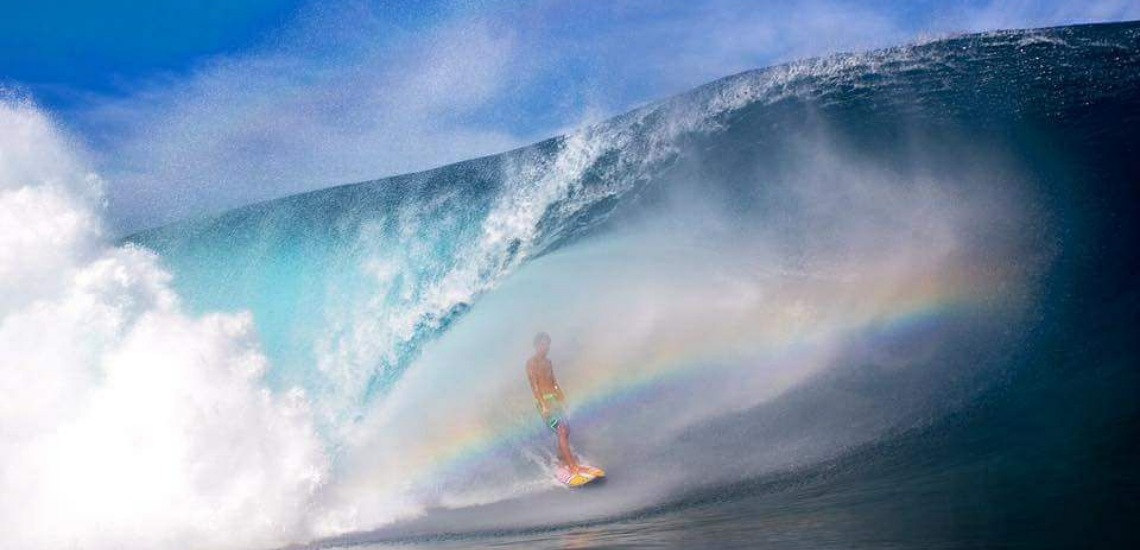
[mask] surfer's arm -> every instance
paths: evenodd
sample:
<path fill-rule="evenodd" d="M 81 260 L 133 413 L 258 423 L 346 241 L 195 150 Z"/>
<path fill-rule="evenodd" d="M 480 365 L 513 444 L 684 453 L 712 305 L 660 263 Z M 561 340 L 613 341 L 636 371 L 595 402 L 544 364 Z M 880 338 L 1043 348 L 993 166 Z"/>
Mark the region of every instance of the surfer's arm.
<path fill-rule="evenodd" d="M 563 392 L 553 372 L 553 369 L 551 369 L 551 373 L 550 375 L 552 384 L 554 389 L 557 396 L 558 401 L 564 403 L 565 401 L 565 397 Z"/>

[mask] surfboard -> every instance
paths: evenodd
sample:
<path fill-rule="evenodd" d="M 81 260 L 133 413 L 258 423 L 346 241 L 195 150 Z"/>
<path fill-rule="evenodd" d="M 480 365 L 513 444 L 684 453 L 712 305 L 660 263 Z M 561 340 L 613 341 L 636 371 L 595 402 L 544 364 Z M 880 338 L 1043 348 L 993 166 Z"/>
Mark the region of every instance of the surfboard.
<path fill-rule="evenodd" d="M 567 466 L 560 466 L 556 471 L 556 479 L 562 483 L 570 487 L 578 487 L 586 485 L 594 481 L 605 477 L 605 473 L 602 469 L 591 466 L 582 463 L 578 473 L 573 473 Z"/>

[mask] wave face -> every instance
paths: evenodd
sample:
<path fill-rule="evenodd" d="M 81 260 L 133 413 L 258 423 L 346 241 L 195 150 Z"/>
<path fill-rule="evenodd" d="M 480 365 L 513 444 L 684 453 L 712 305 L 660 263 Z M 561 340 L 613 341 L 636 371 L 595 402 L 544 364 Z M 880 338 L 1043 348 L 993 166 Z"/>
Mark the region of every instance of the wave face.
<path fill-rule="evenodd" d="M 988 491 L 959 498 L 966 517 L 972 510 L 1015 505 L 1021 532 L 979 531 L 994 541 L 1016 540 L 1059 517 L 1051 498 L 1114 504 L 1116 495 L 1135 494 L 1135 476 L 1114 457 L 1135 427 L 1136 230 L 1140 101 L 1140 25 L 1120 24 L 966 36 L 881 51 L 816 59 L 735 75 L 594 126 L 522 149 L 419 173 L 308 193 L 140 233 L 126 241 L 157 252 L 187 315 L 249 311 L 270 369 L 260 378 L 271 396 L 304 395 L 327 470 L 291 522 L 305 526 L 295 540 L 349 535 L 350 540 L 545 527 L 636 516 L 798 471 L 808 479 L 836 463 L 851 471 L 892 458 L 897 484 L 918 490 L 940 478 L 922 456 L 939 456 L 946 466 L 990 462 L 989 479 L 1017 488 L 1050 487 L 1050 491 Z M 605 488 L 578 499 L 550 482 L 554 450 L 533 412 L 522 368 L 537 330 L 553 334 L 555 367 L 570 397 L 573 438 L 583 454 L 612 473 Z M 931 440 L 952 441 L 925 455 L 916 450 Z M 846 493 L 870 494 L 851 473 Z M 1090 526 L 1084 512 L 1069 510 L 1072 525 Z M 968 537 L 952 529 L 938 532 L 951 541 Z"/>

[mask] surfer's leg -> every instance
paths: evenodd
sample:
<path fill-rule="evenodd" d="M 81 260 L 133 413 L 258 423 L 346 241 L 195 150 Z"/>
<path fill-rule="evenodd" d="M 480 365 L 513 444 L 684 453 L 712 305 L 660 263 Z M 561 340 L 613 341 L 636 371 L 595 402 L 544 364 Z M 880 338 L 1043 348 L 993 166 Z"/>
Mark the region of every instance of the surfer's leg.
<path fill-rule="evenodd" d="M 557 432 L 559 443 L 559 454 L 564 464 L 570 468 L 576 471 L 579 467 L 570 447 L 568 439 L 568 427 L 563 423 L 558 426 Z"/>

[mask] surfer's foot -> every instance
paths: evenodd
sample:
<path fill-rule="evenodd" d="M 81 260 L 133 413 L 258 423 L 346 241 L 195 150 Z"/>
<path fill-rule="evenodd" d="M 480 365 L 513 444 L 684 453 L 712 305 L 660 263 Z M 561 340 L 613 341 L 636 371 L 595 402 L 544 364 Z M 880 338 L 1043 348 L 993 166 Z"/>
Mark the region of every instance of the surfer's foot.
<path fill-rule="evenodd" d="M 570 468 L 571 474 L 578 475 L 593 478 L 605 477 L 605 472 L 599 468 L 591 466 L 579 464 L 571 467 Z"/>

